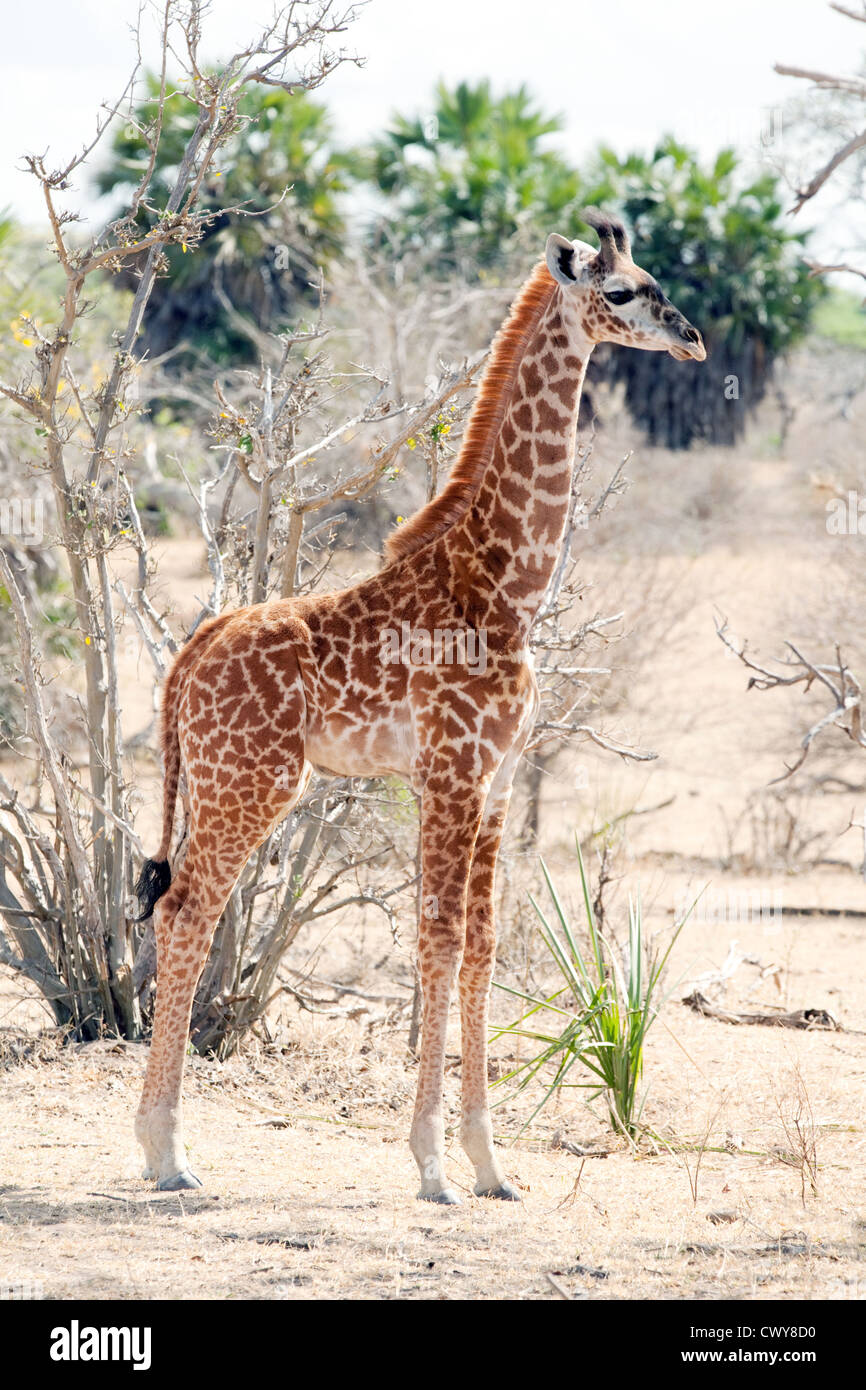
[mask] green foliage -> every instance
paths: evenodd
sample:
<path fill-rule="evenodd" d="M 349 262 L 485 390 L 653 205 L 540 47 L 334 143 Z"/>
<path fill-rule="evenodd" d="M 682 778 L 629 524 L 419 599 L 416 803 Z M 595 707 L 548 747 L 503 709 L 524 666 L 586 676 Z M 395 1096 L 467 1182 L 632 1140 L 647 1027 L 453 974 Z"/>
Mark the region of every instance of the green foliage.
<path fill-rule="evenodd" d="M 55 257 L 46 254 L 45 234 L 31 230 L 0 213 L 0 375 L 7 381 L 29 381 L 40 331 L 50 339 L 54 334 L 58 310 L 64 291 L 64 274 Z M 82 390 L 97 386 L 107 377 L 114 348 L 112 335 L 129 311 L 130 293 L 114 284 L 106 283 L 76 323 L 75 340 L 82 369 L 80 373 Z M 33 460 L 42 463 L 47 430 L 27 414 L 7 410 L 4 421 L 5 451 L 23 465 Z M 64 377 L 58 390 L 64 426 L 73 426 L 82 418 L 69 383 Z"/>
<path fill-rule="evenodd" d="M 36 342 L 31 324 L 44 325 L 56 312 L 56 304 L 63 287 L 63 272 L 57 264 L 50 261 L 44 254 L 44 238 L 38 237 L 18 224 L 6 211 L 0 214 L 0 321 L 3 331 L 0 337 L 0 365 L 4 376 L 17 375 L 21 367 L 22 358 L 29 359 Z"/>
<path fill-rule="evenodd" d="M 347 162 L 334 151 L 331 120 L 325 108 L 302 93 L 291 95 L 273 87 L 246 93 L 240 104 L 241 127 L 230 135 L 203 182 L 200 207 L 215 213 L 197 246 L 171 246 L 167 251 L 167 275 L 156 284 L 144 318 L 143 343 L 155 356 L 185 341 L 217 362 L 235 363 L 257 358 L 254 338 L 244 327 L 244 318 L 257 330 L 272 330 L 283 325 L 300 300 L 310 296 L 310 281 L 338 252 L 344 231 L 338 197 L 345 187 Z M 149 229 L 165 209 L 183 151 L 196 123 L 196 106 L 183 93 L 168 96 L 152 181 L 136 220 L 139 233 Z M 100 194 L 116 195 L 120 212 L 139 182 L 149 159 L 147 143 L 131 122 L 113 140 L 110 161 L 95 180 Z M 148 77 L 148 96 L 136 110 L 136 124 L 146 126 L 155 118 L 158 80 Z M 242 211 L 222 213 L 220 209 L 233 207 Z M 235 311 L 227 309 L 221 291 Z"/>
<path fill-rule="evenodd" d="M 621 210 L 640 249 L 640 257 L 662 283 L 665 290 L 689 320 L 707 320 L 707 332 L 739 348 L 750 337 L 759 337 L 770 354 L 786 351 L 807 329 L 811 309 L 821 295 L 821 288 L 795 253 L 800 251 L 807 234 L 790 232 L 783 224 L 777 177 L 767 173 L 744 185 L 737 175 L 738 161 L 733 149 L 722 150 L 711 165 L 703 166 L 693 151 L 667 136 L 649 159 L 633 154 L 621 161 L 609 148 L 600 150 L 597 174 L 604 195 Z"/>
<path fill-rule="evenodd" d="M 594 1098 L 604 1094 L 612 1127 L 632 1139 L 638 1131 L 643 1104 L 638 1091 L 647 1034 L 659 1011 L 658 990 L 665 966 L 683 923 L 678 924 L 664 953 L 648 956 L 644 941 L 640 900 L 628 904 L 628 941 L 623 951 L 607 940 L 597 924 L 579 843 L 576 839 L 578 861 L 589 942 L 588 954 L 583 952 L 543 860 L 542 869 L 554 912 L 553 919 L 529 895 L 541 924 L 541 936 L 564 983 L 549 996 L 533 996 L 499 985 L 531 1005 L 513 1025 L 500 1031 L 529 1039 L 539 1047 L 537 1053 L 495 1084 L 519 1078 L 516 1093 L 523 1091 L 546 1067 L 555 1066 L 554 1076 L 526 1123 L 530 1123 L 554 1092 L 566 1085 L 592 1089 Z M 590 1082 L 565 1081 L 577 1061 L 590 1071 L 595 1079 Z M 543 1019 L 552 1015 L 557 1021 L 545 1027 Z"/>
<path fill-rule="evenodd" d="M 48 653 L 68 660 L 81 659 L 81 649 L 74 603 L 66 591 L 68 586 L 58 584 L 41 594 L 41 613 L 46 625 L 43 642 L 43 649 Z"/>
<path fill-rule="evenodd" d="M 845 347 L 866 350 L 866 311 L 861 297 L 831 286 L 826 296 L 818 306 L 814 316 L 814 329 L 817 334 Z"/>
<path fill-rule="evenodd" d="M 603 147 L 593 171 L 600 202 L 619 211 L 632 231 L 635 259 L 658 279 L 669 298 L 703 333 L 709 354 L 707 364 L 680 364 L 658 355 L 618 349 L 611 357 L 610 376 L 626 383 L 627 400 L 633 415 L 644 424 L 652 441 L 683 448 L 697 437 L 732 444 L 742 431 L 748 409 L 762 399 L 774 358 L 790 349 L 807 331 L 813 311 L 826 291 L 821 281 L 811 278 L 800 256 L 806 233 L 793 234 L 784 226 L 776 176 L 766 173 L 747 183 L 741 177 L 735 152 L 725 149 L 707 166 L 688 148 L 667 136 L 649 158 L 634 153 L 623 160 Z"/>
<path fill-rule="evenodd" d="M 145 488 L 136 498 L 136 506 L 145 534 L 160 537 L 169 537 L 172 533 L 171 514 L 164 500 Z"/>
<path fill-rule="evenodd" d="M 70 661 L 80 659 L 81 648 L 74 604 L 69 594 L 69 585 L 58 576 L 46 578 L 37 569 L 38 603 L 33 616 L 40 629 L 39 638 L 42 649 L 48 655 Z M 20 662 L 7 657 L 0 664 L 0 733 L 7 738 L 18 736 L 23 731 L 24 719 L 21 697 L 22 684 Z M 10 594 L 5 586 L 0 585 L 0 650 L 8 654 L 15 653 L 17 637 Z"/>
<path fill-rule="evenodd" d="M 8 208 L 0 210 L 0 250 L 13 239 L 15 232 L 15 223 Z"/>
<path fill-rule="evenodd" d="M 545 116 L 533 102 L 525 86 L 495 98 L 487 80 L 475 84 L 461 83 L 451 91 L 443 82 L 437 85 L 432 111 L 426 116 L 394 116 L 390 127 L 358 163 L 358 171 L 388 197 L 387 225 L 389 242 L 429 246 L 443 270 L 468 269 L 473 276 L 501 261 L 510 240 L 524 227 L 547 231 L 557 218 L 571 220 L 580 189 L 579 175 L 560 155 L 545 146 L 546 137 L 563 129 L 561 116 Z"/>
<path fill-rule="evenodd" d="M 745 178 L 733 150 L 723 150 L 707 164 L 674 138 L 666 137 L 649 157 L 633 153 L 622 160 L 605 147 L 580 172 L 549 146 L 549 137 L 562 129 L 561 118 L 543 113 L 524 87 L 495 98 L 487 81 L 449 88 L 440 82 L 428 116 L 395 116 L 388 130 L 357 163 L 357 173 L 373 182 L 387 206 L 376 232 L 397 253 L 408 247 L 425 248 L 438 272 L 476 278 L 505 264 L 521 236 L 541 243 L 550 230 L 583 235 L 578 208 L 590 202 L 618 210 L 632 230 L 636 260 L 656 276 L 675 305 L 704 332 L 710 357 L 706 364 L 678 363 L 665 356 L 621 349 L 596 356 L 589 377 L 625 381 L 628 406 L 653 442 L 685 448 L 696 438 L 731 444 L 741 435 L 748 412 L 763 396 L 774 361 L 804 335 L 825 287 L 809 275 L 800 255 L 805 235 L 791 233 L 784 224 L 774 175 Z"/>
<path fill-rule="evenodd" d="M 629 409 L 653 442 L 686 448 L 695 438 L 733 444 L 766 388 L 774 360 L 802 337 L 826 288 L 809 275 L 799 255 L 804 237 L 787 231 L 773 175 L 745 179 L 733 151 L 725 150 L 707 164 L 670 136 L 649 157 L 635 153 L 621 159 L 604 147 L 580 172 L 550 145 L 563 120 L 542 110 L 524 87 L 495 96 L 488 81 L 437 86 L 429 114 L 395 115 L 387 131 L 364 152 L 339 153 L 326 109 L 307 97 L 269 89 L 244 98 L 241 129 L 231 134 L 203 189 L 203 205 L 215 213 L 198 246 L 168 248 L 166 276 L 158 282 L 145 315 L 143 343 L 153 357 L 172 350 L 171 366 L 183 370 L 185 343 L 217 362 L 239 364 L 258 357 L 255 331 L 282 328 L 307 295 L 316 267 L 336 260 L 345 241 L 341 197 L 351 181 L 375 189 L 379 214 L 372 239 L 394 255 L 419 248 L 435 273 L 470 278 L 499 274 L 518 249 L 538 249 L 549 230 L 580 234 L 579 207 L 594 202 L 619 210 L 632 229 L 637 260 L 657 277 L 672 301 L 704 332 L 710 359 L 701 365 L 623 349 L 596 355 L 589 378 L 624 381 Z M 179 92 L 169 97 L 147 206 L 138 211 L 139 232 L 146 230 L 165 207 L 175 172 L 195 120 L 195 105 Z M 148 161 L 147 143 L 131 123 L 115 137 L 110 162 L 97 179 L 100 193 L 129 197 Z M 155 114 L 156 81 L 150 77 L 148 98 L 138 107 L 137 122 L 146 124 Z M 239 204 L 258 217 L 218 210 Z"/>

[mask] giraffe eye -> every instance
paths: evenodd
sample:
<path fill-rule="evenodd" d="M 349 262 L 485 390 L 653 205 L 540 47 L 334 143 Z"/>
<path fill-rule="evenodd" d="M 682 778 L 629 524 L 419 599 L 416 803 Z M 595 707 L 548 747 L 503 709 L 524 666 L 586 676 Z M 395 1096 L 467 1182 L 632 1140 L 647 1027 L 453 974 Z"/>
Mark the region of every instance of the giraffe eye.
<path fill-rule="evenodd" d="M 626 304 L 634 298 L 634 292 L 627 289 L 607 291 L 605 296 L 609 302 L 617 306 Z"/>

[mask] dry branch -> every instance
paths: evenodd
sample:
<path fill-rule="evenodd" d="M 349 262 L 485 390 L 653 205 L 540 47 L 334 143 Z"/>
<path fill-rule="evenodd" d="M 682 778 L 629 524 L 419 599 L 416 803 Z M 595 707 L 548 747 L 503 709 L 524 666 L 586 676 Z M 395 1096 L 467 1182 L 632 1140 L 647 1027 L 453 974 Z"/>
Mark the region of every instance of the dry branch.
<path fill-rule="evenodd" d="M 732 1011 L 711 1003 L 698 991 L 694 991 L 680 1002 L 703 1016 L 734 1025 L 751 1024 L 815 1031 L 844 1031 L 834 1018 L 825 1010 L 808 1008 L 790 1012 L 753 1013 Z"/>
<path fill-rule="evenodd" d="M 790 641 L 785 644 L 793 657 L 778 661 L 776 670 L 761 665 L 748 656 L 745 644 L 739 648 L 729 634 L 727 620 L 716 617 L 714 621 L 718 637 L 752 674 L 746 689 L 766 690 L 801 685 L 806 693 L 816 683 L 828 691 L 833 707 L 811 726 L 801 740 L 801 754 L 791 766 L 786 765 L 786 772 L 769 784 L 785 780 L 802 766 L 817 736 L 829 727 L 835 726 L 860 747 L 866 749 L 866 736 L 862 723 L 862 690 L 858 680 L 846 665 L 837 646 L 835 664 L 816 664 L 806 657 Z"/>

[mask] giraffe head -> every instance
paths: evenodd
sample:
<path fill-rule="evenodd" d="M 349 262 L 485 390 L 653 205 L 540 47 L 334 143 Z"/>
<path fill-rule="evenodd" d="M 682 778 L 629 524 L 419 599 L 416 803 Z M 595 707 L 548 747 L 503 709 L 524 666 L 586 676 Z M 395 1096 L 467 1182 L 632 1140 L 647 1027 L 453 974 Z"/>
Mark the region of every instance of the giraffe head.
<path fill-rule="evenodd" d="M 581 241 L 570 241 L 557 234 L 551 234 L 546 245 L 546 262 L 551 274 L 567 295 L 574 295 L 579 301 L 584 330 L 593 342 L 611 342 L 642 349 L 668 352 L 678 360 L 705 360 L 706 351 L 700 334 L 667 298 L 653 277 L 633 262 L 628 235 L 621 221 L 588 208 L 580 215 L 598 233 L 600 244 L 598 250 Z"/>

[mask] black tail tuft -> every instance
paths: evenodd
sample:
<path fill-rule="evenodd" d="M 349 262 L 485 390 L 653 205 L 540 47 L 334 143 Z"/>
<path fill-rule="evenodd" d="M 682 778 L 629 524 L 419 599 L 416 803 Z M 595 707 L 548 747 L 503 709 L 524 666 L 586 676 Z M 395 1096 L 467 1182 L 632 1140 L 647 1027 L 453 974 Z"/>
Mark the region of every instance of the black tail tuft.
<path fill-rule="evenodd" d="M 138 898 L 143 914 L 137 919 L 139 922 L 147 920 L 152 915 L 156 901 L 169 889 L 171 881 L 171 870 L 168 860 L 154 860 L 148 859 L 144 863 L 133 890 Z"/>

